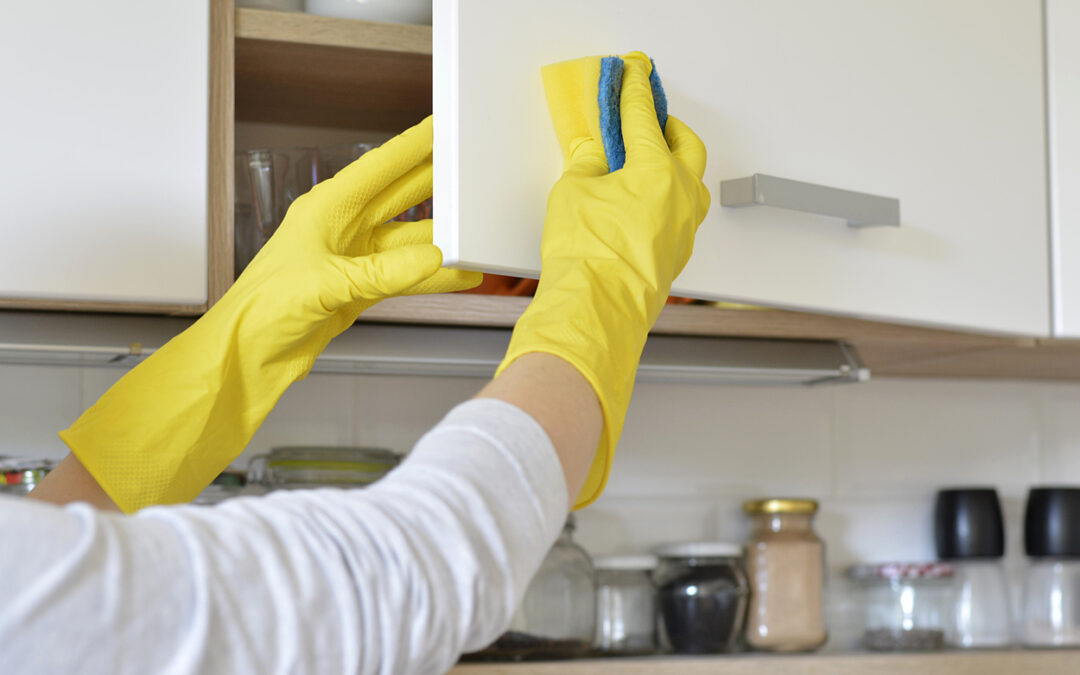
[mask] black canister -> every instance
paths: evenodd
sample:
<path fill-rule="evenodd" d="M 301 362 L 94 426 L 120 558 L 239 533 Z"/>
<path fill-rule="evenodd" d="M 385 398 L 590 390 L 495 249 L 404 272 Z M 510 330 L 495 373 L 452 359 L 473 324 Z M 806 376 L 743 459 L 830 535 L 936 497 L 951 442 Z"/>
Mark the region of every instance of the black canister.
<path fill-rule="evenodd" d="M 1003 518 L 997 491 L 993 488 L 951 488 L 938 491 L 935 506 L 935 540 L 938 557 L 943 560 L 974 559 L 1000 559 L 1005 551 Z"/>
<path fill-rule="evenodd" d="M 657 551 L 660 561 L 656 574 L 660 615 L 661 636 L 666 646 L 676 653 L 699 654 L 730 652 L 737 650 L 745 618 L 749 587 L 741 562 L 742 548 L 739 544 L 704 542 L 663 547 Z"/>
<path fill-rule="evenodd" d="M 1024 531 L 1025 551 L 1028 556 L 1034 558 L 1080 558 L 1080 487 L 1056 487 L 1044 486 L 1030 489 L 1025 512 Z"/>

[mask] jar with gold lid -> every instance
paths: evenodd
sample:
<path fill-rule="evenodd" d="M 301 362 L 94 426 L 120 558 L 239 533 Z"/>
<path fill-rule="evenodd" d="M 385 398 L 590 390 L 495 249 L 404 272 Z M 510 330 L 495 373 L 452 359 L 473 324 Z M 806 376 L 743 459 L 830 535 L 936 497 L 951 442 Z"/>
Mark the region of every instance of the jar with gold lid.
<path fill-rule="evenodd" d="M 821 647 L 827 639 L 824 592 L 825 576 L 824 542 L 812 530 L 812 522 L 818 508 L 817 501 L 807 499 L 772 498 L 746 501 L 742 507 L 750 520 L 751 530 L 746 547 L 746 565 L 751 591 L 745 631 L 746 643 L 755 650 L 779 652 L 811 651 Z"/>

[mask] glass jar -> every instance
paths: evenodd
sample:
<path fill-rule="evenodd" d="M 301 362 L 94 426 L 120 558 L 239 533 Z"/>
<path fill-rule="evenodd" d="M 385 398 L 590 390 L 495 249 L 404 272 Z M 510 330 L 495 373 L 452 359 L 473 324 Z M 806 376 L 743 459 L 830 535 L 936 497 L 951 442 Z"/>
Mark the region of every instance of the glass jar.
<path fill-rule="evenodd" d="M 223 472 L 193 500 L 192 504 L 208 506 L 214 505 L 235 497 L 249 495 L 257 495 L 265 493 L 265 489 L 257 485 L 248 485 L 246 474 L 242 472 L 232 471 Z"/>
<path fill-rule="evenodd" d="M 1033 647 L 1080 647 L 1080 488 L 1060 487 L 1043 487 L 1030 489 L 1025 514 L 1024 529 L 1025 549 L 1029 562 L 1025 577 L 1021 630 L 1024 644 Z"/>
<path fill-rule="evenodd" d="M 934 513 L 936 551 L 939 558 L 950 563 L 954 571 L 955 602 L 947 640 L 949 645 L 961 648 L 1007 647 L 1012 641 L 1012 617 L 1008 585 L 1002 560 L 1005 552 L 1004 521 L 997 492 L 993 487 L 960 487 L 938 490 Z"/>
<path fill-rule="evenodd" d="M 383 477 L 400 462 L 402 456 L 392 451 L 379 448 L 355 447 L 291 446 L 274 448 L 267 454 L 253 457 L 249 465 L 247 479 L 249 483 L 260 485 L 269 490 L 286 489 L 300 489 L 318 487 L 361 487 L 372 483 Z"/>
<path fill-rule="evenodd" d="M 1009 589 L 1004 567 L 1000 560 L 966 560 L 949 560 L 954 569 L 954 614 L 947 637 L 948 645 L 963 648 L 983 648 L 1006 647 L 1012 644 L 1012 614 Z"/>
<path fill-rule="evenodd" d="M 25 496 L 55 467 L 55 463 L 49 460 L 41 460 L 13 457 L 0 458 L 0 494 L 5 494 L 17 496 Z"/>
<path fill-rule="evenodd" d="M 810 651 L 821 647 L 827 639 L 824 596 L 825 574 L 825 543 L 812 531 L 812 520 L 818 508 L 817 502 L 807 499 L 766 499 L 744 502 L 743 509 L 750 518 L 751 532 L 746 547 L 746 563 L 751 592 L 746 627 L 746 642 L 755 650 L 782 652 Z"/>
<path fill-rule="evenodd" d="M 736 651 L 745 617 L 749 586 L 741 565 L 742 547 L 735 543 L 705 542 L 667 546 L 656 550 L 660 562 L 655 574 L 660 612 L 661 644 L 677 653 L 692 654 L 718 653 Z"/>
<path fill-rule="evenodd" d="M 654 556 L 603 556 L 595 560 L 597 595 L 597 620 L 594 647 L 602 653 L 616 655 L 643 655 L 657 652 L 656 617 L 656 591 L 651 575 L 659 560 Z"/>
<path fill-rule="evenodd" d="M 858 565 L 849 569 L 848 576 L 855 586 L 864 615 L 861 645 L 866 649 L 876 651 L 910 651 L 943 649 L 950 626 L 949 619 L 953 606 L 953 567 L 948 563 L 929 562 L 925 563 L 891 563 Z"/>
<path fill-rule="evenodd" d="M 508 631 L 486 649 L 466 656 L 466 660 L 528 660 L 573 658 L 586 655 L 590 651 L 596 627 L 596 592 L 594 568 L 587 552 L 573 541 L 574 518 L 571 514 L 558 538 L 530 583 L 520 606 L 511 620 Z"/>
<path fill-rule="evenodd" d="M 1021 627 L 1024 644 L 1029 647 L 1058 648 L 1080 646 L 1080 559 L 1037 559 L 1030 562 L 1026 571 L 1024 587 L 1024 608 Z"/>

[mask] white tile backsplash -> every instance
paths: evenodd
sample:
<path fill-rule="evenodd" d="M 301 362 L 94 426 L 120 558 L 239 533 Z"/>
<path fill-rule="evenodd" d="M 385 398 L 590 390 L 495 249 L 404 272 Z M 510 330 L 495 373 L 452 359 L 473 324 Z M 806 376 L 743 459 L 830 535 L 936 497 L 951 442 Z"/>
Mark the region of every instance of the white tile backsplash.
<path fill-rule="evenodd" d="M 714 505 L 711 500 L 688 498 L 626 498 L 605 494 L 591 506 L 576 513 L 577 527 L 575 539 L 594 555 L 605 555 L 649 551 L 662 544 L 684 541 L 715 540 L 719 538 L 714 523 Z"/>
<path fill-rule="evenodd" d="M 831 493 L 832 391 L 827 388 L 723 386 L 645 383 L 636 386 L 607 491 L 620 496 L 677 495 L 716 498 L 726 494 L 795 493 L 811 497 L 824 497 Z"/>
<path fill-rule="evenodd" d="M 1022 560 L 1020 524 L 1027 485 L 1039 482 L 1080 483 L 1080 403 L 1080 385 L 929 380 L 887 380 L 852 386 L 807 388 L 710 386 L 644 383 L 637 387 L 607 492 L 596 504 L 579 513 L 578 539 L 596 554 L 647 550 L 669 541 L 699 539 L 742 540 L 747 529 L 740 507 L 743 499 L 770 494 L 812 496 L 823 502 L 817 528 L 828 542 L 830 565 L 836 570 L 858 560 L 911 559 L 933 557 L 931 512 L 934 489 L 947 484 L 989 484 L 1002 489 L 1008 523 L 1009 565 L 1015 568 Z M 477 378 L 316 375 L 292 385 L 235 465 L 246 466 L 245 456 L 284 444 L 377 445 L 405 451 L 453 406 L 473 396 L 485 382 Z M 67 452 L 56 436 L 126 371 L 121 369 L 0 366 L 0 454 L 17 452 L 59 458 Z"/>
<path fill-rule="evenodd" d="M 438 422 L 455 406 L 473 397 L 488 381 L 484 378 L 457 377 L 402 376 L 356 376 L 354 380 L 356 403 L 352 417 L 355 439 L 358 444 L 384 447 L 400 452 L 408 452 L 424 433 Z"/>
<path fill-rule="evenodd" d="M 306 378 L 295 383 L 288 389 L 248 444 L 241 456 L 232 463 L 235 468 L 246 468 L 250 457 L 276 446 L 291 445 L 323 445 L 342 446 L 354 444 L 352 422 L 356 409 L 355 389 L 352 377 L 346 375 L 312 374 Z"/>
<path fill-rule="evenodd" d="M 836 389 L 835 495 L 841 499 L 928 498 L 939 485 L 997 485 L 1005 494 L 1022 494 L 1030 484 L 1038 480 L 1040 421 L 1038 389 L 1030 384 L 902 380 L 878 382 Z"/>
<path fill-rule="evenodd" d="M 13 455 L 40 458 L 59 458 L 67 454 L 67 448 L 57 436 L 57 432 L 69 426 L 77 417 L 82 409 L 80 397 L 80 370 L 73 368 L 57 368 L 37 366 L 0 365 L 0 455 Z"/>
<path fill-rule="evenodd" d="M 1055 384 L 1042 387 L 1040 391 L 1043 414 L 1043 432 L 1039 482 L 1044 483 L 1063 483 L 1080 484 L 1080 385 L 1071 385 Z"/>

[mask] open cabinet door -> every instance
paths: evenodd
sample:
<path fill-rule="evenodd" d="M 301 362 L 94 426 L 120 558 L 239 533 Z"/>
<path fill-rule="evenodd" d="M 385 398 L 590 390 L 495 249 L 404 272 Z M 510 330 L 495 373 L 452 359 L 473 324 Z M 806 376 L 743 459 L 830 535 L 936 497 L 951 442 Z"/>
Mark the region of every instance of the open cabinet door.
<path fill-rule="evenodd" d="M 547 111 L 539 71 L 543 64 L 584 56 L 643 50 L 655 59 L 674 114 L 700 133 L 711 155 L 705 181 L 713 196 L 712 209 L 700 229 L 694 255 L 672 291 L 679 295 L 953 328 L 1026 335 L 1047 335 L 1050 327 L 1044 123 L 1042 13 L 1040 0 L 883 0 L 871 3 L 843 0 L 670 0 L 660 5 L 647 0 L 549 0 L 529 3 L 439 0 L 434 15 L 435 201 L 436 240 L 448 262 L 466 268 L 524 276 L 538 276 L 540 237 L 548 192 L 560 173 L 562 160 Z M 759 174 L 797 182 L 794 191 L 810 190 L 803 202 L 833 215 L 766 206 L 722 207 L 720 182 Z M 844 191 L 899 200 L 899 225 L 850 226 L 839 214 L 852 205 Z M 777 183 L 762 183 L 753 197 L 772 203 Z"/>

